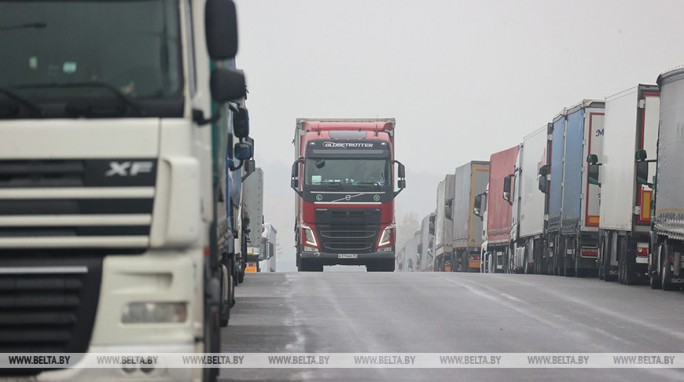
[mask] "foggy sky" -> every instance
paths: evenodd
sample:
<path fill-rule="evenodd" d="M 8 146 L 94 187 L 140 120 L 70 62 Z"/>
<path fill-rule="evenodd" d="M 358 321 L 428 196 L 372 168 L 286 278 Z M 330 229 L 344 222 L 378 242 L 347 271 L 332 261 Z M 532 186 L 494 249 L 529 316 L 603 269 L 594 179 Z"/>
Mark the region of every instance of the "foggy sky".
<path fill-rule="evenodd" d="M 418 0 L 414 1 L 346 0 L 236 0 L 240 35 L 238 66 L 246 71 L 252 136 L 255 140 L 257 165 L 265 171 L 265 220 L 276 226 L 282 255 L 278 260 L 279 271 L 294 269 L 294 193 L 289 187 L 289 169 L 294 158 L 292 141 L 296 117 L 396 117 L 396 158 L 406 164 L 408 188 L 396 200 L 397 221 L 412 210 L 422 217 L 434 209 L 436 183 L 456 167 L 471 160 L 487 160 L 492 153 L 520 143 L 523 136 L 548 122 L 563 109 L 590 97 L 600 99 L 641 83 L 654 83 L 660 73 L 684 64 L 684 50 L 682 45 L 684 2 L 656 0 L 643 1 L 513 0 Z"/>

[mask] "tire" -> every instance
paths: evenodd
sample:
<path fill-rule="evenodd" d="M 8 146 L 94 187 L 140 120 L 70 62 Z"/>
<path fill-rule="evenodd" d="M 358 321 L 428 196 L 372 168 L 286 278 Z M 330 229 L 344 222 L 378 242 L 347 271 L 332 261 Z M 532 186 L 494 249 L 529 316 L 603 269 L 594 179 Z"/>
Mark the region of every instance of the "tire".
<path fill-rule="evenodd" d="M 389 261 L 388 259 L 388 261 L 371 264 L 366 265 L 367 271 L 368 272 L 394 272 L 395 268 L 395 265 L 394 261 Z"/>
<path fill-rule="evenodd" d="M 220 317 L 220 308 L 215 307 L 205 301 L 204 333 L 204 353 L 219 353 L 221 348 L 220 341 L 220 329 L 219 325 Z M 202 382 L 216 382 L 219 372 L 219 368 L 202 368 Z"/>
<path fill-rule="evenodd" d="M 661 289 L 661 281 L 659 272 L 658 267 L 658 263 L 654 258 L 649 265 L 649 285 L 651 289 Z M 659 246 L 656 250 L 658 260 L 661 258 L 661 246 Z M 650 256 L 655 257 L 651 252 Z M 655 265 L 652 263 L 655 261 Z"/>
<path fill-rule="evenodd" d="M 223 278 L 225 273 L 221 272 L 221 293 L 220 322 L 220 327 L 227 327 L 229 322 L 230 316 L 230 310 L 232 305 L 233 293 L 234 288 L 232 278 L 232 269 L 226 269 L 227 280 Z M 223 296 L 224 289 L 223 284 L 228 286 L 227 296 Z"/>
<path fill-rule="evenodd" d="M 244 282 L 245 273 L 244 269 L 242 269 L 238 271 L 238 283 L 240 284 Z"/>
<path fill-rule="evenodd" d="M 666 291 L 670 291 L 674 289 L 674 288 L 671 282 L 671 273 L 669 261 L 669 256 L 670 252 L 669 247 L 666 240 L 666 242 L 662 244 L 661 261 L 660 273 L 661 279 L 661 286 L 662 290 Z"/>
<path fill-rule="evenodd" d="M 318 264 L 313 262 L 304 260 L 305 259 L 300 259 L 300 267 L 297 269 L 301 272 L 322 272 L 323 270 L 323 266 L 322 264 Z"/>

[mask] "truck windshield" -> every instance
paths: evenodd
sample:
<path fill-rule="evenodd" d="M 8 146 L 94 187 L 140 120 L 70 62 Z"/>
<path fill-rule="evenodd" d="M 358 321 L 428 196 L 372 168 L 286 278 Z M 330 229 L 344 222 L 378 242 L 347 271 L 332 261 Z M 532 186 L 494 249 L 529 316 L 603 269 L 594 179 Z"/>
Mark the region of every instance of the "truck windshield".
<path fill-rule="evenodd" d="M 305 185 L 310 186 L 329 186 L 347 189 L 350 188 L 383 189 L 391 184 L 391 179 L 389 161 L 384 159 L 317 159 L 311 158 L 306 160 L 305 168 L 306 178 Z"/>
<path fill-rule="evenodd" d="M 45 1 L 14 1 L 0 0 L 0 55 L 3 59 L 0 74 L 0 118 L 120 117 L 125 116 L 168 117 L 183 115 L 183 83 L 180 44 L 180 20 L 178 0 Z"/>

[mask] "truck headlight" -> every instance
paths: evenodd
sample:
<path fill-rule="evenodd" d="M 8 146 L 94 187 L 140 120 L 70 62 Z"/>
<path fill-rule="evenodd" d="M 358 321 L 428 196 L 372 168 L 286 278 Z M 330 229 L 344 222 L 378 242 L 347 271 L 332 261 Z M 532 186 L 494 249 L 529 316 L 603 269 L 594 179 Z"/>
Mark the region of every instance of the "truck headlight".
<path fill-rule="evenodd" d="M 302 225 L 302 229 L 304 233 L 305 241 L 305 245 L 308 246 L 318 247 L 313 231 L 310 227 Z"/>
<path fill-rule="evenodd" d="M 391 245 L 393 241 L 393 238 L 394 226 L 389 226 L 384 229 L 384 230 L 381 236 L 380 240 L 378 244 L 378 247 L 389 245 Z"/>
<path fill-rule="evenodd" d="M 187 317 L 187 304 L 182 302 L 136 302 L 127 304 L 124 308 L 122 313 L 121 322 L 129 324 L 142 323 L 181 323 L 186 321 Z"/>

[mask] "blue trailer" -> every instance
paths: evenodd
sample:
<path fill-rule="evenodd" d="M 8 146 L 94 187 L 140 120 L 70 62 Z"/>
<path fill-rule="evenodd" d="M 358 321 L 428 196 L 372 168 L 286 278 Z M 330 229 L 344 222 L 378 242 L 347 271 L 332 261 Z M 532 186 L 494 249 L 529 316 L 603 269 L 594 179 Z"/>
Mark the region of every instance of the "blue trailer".
<path fill-rule="evenodd" d="M 556 275 L 577 276 L 595 274 L 596 266 L 599 217 L 599 186 L 588 183 L 588 164 L 586 159 L 591 153 L 601 160 L 603 134 L 604 102 L 597 100 L 584 100 L 579 104 L 564 110 L 553 120 L 549 145 L 551 162 L 548 174 L 550 178 L 548 190 L 548 224 L 546 233 L 547 251 L 545 258 L 547 271 Z"/>

